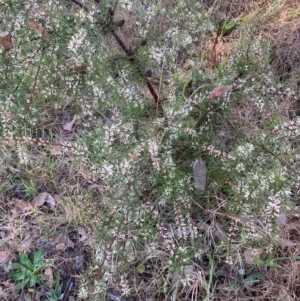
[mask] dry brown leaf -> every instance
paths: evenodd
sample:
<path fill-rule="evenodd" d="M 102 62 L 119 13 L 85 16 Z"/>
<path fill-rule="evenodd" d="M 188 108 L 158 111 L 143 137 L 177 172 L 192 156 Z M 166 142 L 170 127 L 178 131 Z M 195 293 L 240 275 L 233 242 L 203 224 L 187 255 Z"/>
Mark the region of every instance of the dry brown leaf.
<path fill-rule="evenodd" d="M 288 209 L 286 216 L 287 214 L 288 219 L 287 224 L 294 223 L 298 223 L 300 218 L 300 211 L 293 209 L 289 210 Z"/>
<path fill-rule="evenodd" d="M 195 162 L 193 166 L 194 184 L 194 185 L 196 189 L 204 191 L 205 190 L 206 182 L 206 170 L 207 172 L 206 166 L 204 162 L 201 158 L 200 155 Z"/>
<path fill-rule="evenodd" d="M 15 259 L 15 258 L 12 254 L 8 253 L 10 252 L 0 251 L 0 264 L 10 264 L 13 259 Z"/>
<path fill-rule="evenodd" d="M 277 221 L 276 219 L 277 224 L 281 227 L 284 227 L 285 226 L 287 222 L 287 218 L 286 214 L 282 213 L 280 213 L 277 217 Z"/>
<path fill-rule="evenodd" d="M 33 237 L 39 237 L 41 235 L 41 231 L 40 227 L 36 226 L 33 226 L 31 229 L 31 230 Z"/>
<path fill-rule="evenodd" d="M 24 252 L 22 251 L 27 251 L 30 247 L 32 243 L 32 239 L 33 240 L 31 235 L 29 235 L 31 234 L 27 235 L 23 241 L 21 243 L 18 249 L 19 251 Z"/>
<path fill-rule="evenodd" d="M 54 208 L 56 204 L 55 200 L 52 196 L 52 195 L 48 193 L 47 195 L 46 202 L 50 207 L 50 209 L 53 209 Z"/>
<path fill-rule="evenodd" d="M 67 122 L 63 127 L 64 130 L 70 132 L 71 132 L 73 128 L 75 123 L 75 119 L 74 118 L 71 122 Z"/>
<path fill-rule="evenodd" d="M 36 22 L 31 20 L 31 21 L 28 22 L 28 24 L 32 30 L 33 29 L 38 35 L 42 36 L 43 31 L 44 29 L 42 25 Z"/>
<path fill-rule="evenodd" d="M 6 35 L 2 37 L 0 37 L 0 45 L 2 46 L 7 50 L 9 50 L 13 48 L 13 44 L 12 40 L 11 35 Z"/>
<path fill-rule="evenodd" d="M 74 69 L 77 73 L 81 73 L 82 74 L 86 73 L 87 69 L 87 65 L 85 64 L 81 64 L 79 65 L 74 67 Z"/>
<path fill-rule="evenodd" d="M 141 86 L 140 92 L 141 90 L 141 93 L 143 96 L 145 100 L 152 100 L 153 98 L 152 94 L 151 93 L 146 85 L 145 84 L 142 88 Z"/>
<path fill-rule="evenodd" d="M 3 243 L 14 239 L 15 237 L 15 229 L 10 225 L 4 225 L 0 227 L 0 241 Z"/>
<path fill-rule="evenodd" d="M 42 39 L 49 40 L 49 36 L 48 32 L 44 29 L 42 25 L 34 21 L 29 21 L 28 24 L 30 28 L 34 30 L 36 34 L 42 37 L 44 38 Z"/>
<path fill-rule="evenodd" d="M 8 280 L 6 281 L 0 282 L 0 284 L 6 287 L 7 288 L 14 289 L 15 285 L 15 283 L 11 282 Z"/>
<path fill-rule="evenodd" d="M 48 193 L 46 192 L 42 192 L 44 193 L 41 193 L 37 196 L 31 201 L 31 205 L 34 207 L 39 207 L 41 206 L 46 202 L 52 209 L 55 205 L 55 201 L 53 197 Z"/>
<path fill-rule="evenodd" d="M 63 233 L 59 234 L 54 240 L 54 242 L 56 245 L 60 244 L 64 244 L 65 248 L 67 247 L 72 248 L 74 248 L 74 243 L 70 240 L 68 236 Z"/>
<path fill-rule="evenodd" d="M 44 273 L 45 277 L 46 275 L 47 280 L 49 283 L 53 283 L 53 272 L 51 267 L 47 267 Z"/>
<path fill-rule="evenodd" d="M 39 207 L 43 205 L 46 201 L 48 194 L 48 193 L 43 192 L 45 193 L 41 193 L 37 196 L 31 201 L 31 205 L 34 207 Z"/>
<path fill-rule="evenodd" d="M 78 231 L 79 235 L 81 236 L 79 240 L 81 242 L 86 240 L 87 239 L 87 235 L 84 229 L 83 228 L 79 228 Z"/>
<path fill-rule="evenodd" d="M 55 156 L 62 155 L 63 153 L 63 146 L 57 145 L 53 145 L 49 146 L 50 153 Z"/>
<path fill-rule="evenodd" d="M 61 251 L 65 251 L 66 247 L 67 246 L 63 243 L 59 243 L 57 244 L 56 244 L 55 248 L 57 249 L 55 250 Z"/>
<path fill-rule="evenodd" d="M 289 231 L 294 230 L 299 231 L 300 229 L 300 222 L 298 221 L 299 222 L 294 222 L 290 223 L 288 222 L 285 227 L 286 230 Z"/>
<path fill-rule="evenodd" d="M 228 85 L 224 86 L 219 86 L 213 89 L 210 93 L 210 99 L 212 103 L 215 103 L 217 99 L 221 98 L 225 96 L 231 91 L 232 91 L 233 87 L 232 85 Z"/>
<path fill-rule="evenodd" d="M 14 239 L 15 237 L 14 233 L 13 231 L 9 231 L 7 234 L 7 235 L 4 236 L 1 240 L 1 242 L 6 242 Z"/>
<path fill-rule="evenodd" d="M 22 200 L 16 199 L 13 202 L 13 204 L 17 210 L 21 212 L 22 213 L 24 213 L 28 211 L 33 208 L 32 207 L 31 204 L 30 204 L 27 202 Z"/>

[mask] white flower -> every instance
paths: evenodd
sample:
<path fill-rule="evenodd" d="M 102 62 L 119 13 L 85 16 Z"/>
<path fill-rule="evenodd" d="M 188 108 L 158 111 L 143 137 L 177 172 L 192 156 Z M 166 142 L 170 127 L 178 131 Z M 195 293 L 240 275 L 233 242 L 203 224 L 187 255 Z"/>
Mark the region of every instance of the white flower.
<path fill-rule="evenodd" d="M 265 213 L 268 215 L 273 215 L 277 216 L 279 213 L 281 208 L 280 203 L 281 205 L 281 201 L 277 194 L 275 196 L 271 196 L 269 197 L 269 201 L 265 210 Z"/>
<path fill-rule="evenodd" d="M 29 156 L 24 146 L 20 144 L 20 145 L 17 146 L 17 154 L 20 161 L 20 164 L 26 164 L 30 161 Z"/>
<path fill-rule="evenodd" d="M 150 52 L 150 57 L 159 63 L 159 64 L 163 62 L 164 60 L 165 62 L 165 51 L 164 51 L 161 49 L 155 47 L 151 47 Z"/>
<path fill-rule="evenodd" d="M 88 291 L 85 285 L 86 284 L 82 284 L 79 289 L 78 293 L 78 297 L 81 299 L 84 299 L 88 297 Z"/>
<path fill-rule="evenodd" d="M 241 156 L 242 157 L 246 156 L 245 157 L 249 156 L 254 149 L 254 148 L 253 144 L 249 143 L 246 143 L 246 144 L 238 146 L 236 150 L 237 155 Z"/>
<path fill-rule="evenodd" d="M 243 163 L 238 163 L 235 168 L 238 172 L 241 172 L 245 170 L 245 167 Z"/>
<path fill-rule="evenodd" d="M 105 178 L 109 178 L 108 177 L 113 175 L 114 171 L 114 167 L 113 165 L 108 163 L 109 162 L 104 162 L 102 166 L 101 167 L 101 173 Z"/>
<path fill-rule="evenodd" d="M 82 29 L 79 29 L 78 33 L 74 34 L 69 43 L 68 46 L 69 51 L 76 53 L 77 51 L 77 50 L 83 42 L 86 36 L 86 30 L 81 28 Z"/>
<path fill-rule="evenodd" d="M 148 141 L 149 150 L 153 164 L 154 169 L 157 171 L 161 170 L 160 169 L 158 154 L 158 147 L 157 142 L 153 139 L 152 139 Z"/>
<path fill-rule="evenodd" d="M 125 278 L 126 277 L 122 275 L 121 278 L 120 283 L 122 294 L 123 296 L 127 296 L 129 295 L 131 290 L 129 286 L 128 280 Z"/>
<path fill-rule="evenodd" d="M 119 3 L 120 4 L 122 8 L 128 9 L 130 11 L 132 8 L 132 1 L 128 0 L 123 0 L 119 1 Z"/>
<path fill-rule="evenodd" d="M 98 294 L 102 293 L 106 291 L 106 285 L 103 281 L 102 279 L 98 280 L 95 280 L 94 283 L 94 294 Z"/>

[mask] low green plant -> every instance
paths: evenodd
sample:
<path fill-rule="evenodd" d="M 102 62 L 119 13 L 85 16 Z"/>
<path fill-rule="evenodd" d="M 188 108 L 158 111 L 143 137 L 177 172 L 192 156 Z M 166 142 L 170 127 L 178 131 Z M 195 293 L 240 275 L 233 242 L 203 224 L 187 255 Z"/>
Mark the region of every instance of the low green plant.
<path fill-rule="evenodd" d="M 267 258 L 264 261 L 260 260 L 257 261 L 256 264 L 262 266 L 266 270 L 269 268 L 279 267 L 281 266 L 277 263 L 284 260 L 300 260 L 300 256 L 294 256 L 284 257 L 280 257 L 274 258 L 270 253 Z"/>
<path fill-rule="evenodd" d="M 253 269 L 246 270 L 240 269 L 239 272 L 240 275 L 239 276 L 229 287 L 229 291 L 233 291 L 239 288 L 244 285 L 245 286 L 250 287 L 264 280 L 264 277 L 260 272 L 252 270 Z"/>
<path fill-rule="evenodd" d="M 46 261 L 42 259 L 42 250 L 38 250 L 33 256 L 32 261 L 26 253 L 18 256 L 17 262 L 12 264 L 13 272 L 9 276 L 9 278 L 15 280 L 17 283 L 16 287 L 16 291 L 23 289 L 27 284 L 29 287 L 33 287 L 37 284 L 40 283 L 46 279 L 45 275 L 41 272 L 49 265 Z"/>
<path fill-rule="evenodd" d="M 62 300 L 64 296 L 64 293 L 62 293 L 63 285 L 63 283 L 60 283 L 60 275 L 58 271 L 55 276 L 54 287 L 53 287 L 47 292 L 46 293 L 48 298 L 44 301 L 55 301 Z"/>

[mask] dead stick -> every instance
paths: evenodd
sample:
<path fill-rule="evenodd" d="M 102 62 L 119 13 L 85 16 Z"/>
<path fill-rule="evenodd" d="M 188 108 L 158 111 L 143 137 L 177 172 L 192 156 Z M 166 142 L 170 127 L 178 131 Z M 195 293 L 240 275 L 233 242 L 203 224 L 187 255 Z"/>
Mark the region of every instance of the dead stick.
<path fill-rule="evenodd" d="M 156 107 L 156 109 L 162 113 L 163 113 L 163 109 L 158 95 L 155 90 L 155 89 L 150 81 L 146 80 L 146 84 L 152 96 L 155 101 Z M 113 29 L 112 33 L 114 37 L 120 46 L 124 51 L 127 55 L 128 56 L 133 58 L 130 59 L 134 60 L 138 60 L 137 59 L 132 57 L 133 55 L 133 51 L 126 46 L 126 45 L 119 35 Z M 79 1 L 77 0 L 73 0 L 71 1 L 78 5 L 87 12 L 89 12 L 89 11 L 88 7 L 87 7 Z M 102 25 L 107 23 L 101 21 L 99 22 L 97 22 L 97 24 Z"/>
<path fill-rule="evenodd" d="M 71 1 L 78 5 L 83 9 L 88 12 L 89 12 L 89 11 L 88 7 L 84 5 L 84 4 L 77 0 L 73 0 Z"/>

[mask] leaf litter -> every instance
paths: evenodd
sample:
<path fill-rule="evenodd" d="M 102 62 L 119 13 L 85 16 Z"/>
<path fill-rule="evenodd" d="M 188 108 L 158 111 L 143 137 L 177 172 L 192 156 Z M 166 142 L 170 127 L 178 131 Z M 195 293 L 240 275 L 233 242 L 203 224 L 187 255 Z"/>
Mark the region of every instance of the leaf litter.
<path fill-rule="evenodd" d="M 59 266 L 60 268 L 58 272 L 62 275 L 61 280 L 65 288 L 68 287 L 68 295 L 72 294 L 76 289 L 77 285 L 74 279 L 71 289 L 67 286 L 72 276 L 83 272 L 84 268 L 84 262 L 88 261 L 91 256 L 86 259 L 86 253 L 82 253 L 81 245 L 84 243 L 86 247 L 90 243 L 85 229 L 81 227 L 72 232 L 72 241 L 68 230 L 63 229 L 59 229 L 61 223 L 57 223 L 57 219 L 53 219 L 53 216 L 57 216 L 58 212 L 50 209 L 58 209 L 57 199 L 63 198 L 63 195 L 57 195 L 46 192 L 41 192 L 30 201 L 16 198 L 9 202 L 3 202 L 0 208 L 6 212 L 5 219 L 0 227 L 0 243 L 1 247 L 0 254 L 0 284 L 0 300 L 3 297 L 2 292 L 7 291 L 12 297 L 16 283 L 6 280 L 10 272 L 5 271 L 16 259 L 16 255 L 25 253 L 29 255 L 35 253 L 37 249 L 42 249 L 45 259 L 51 259 L 53 262 L 52 266 L 44 272 L 48 285 L 52 282 L 54 272 L 52 267 Z M 36 289 L 35 293 L 31 292 L 31 300 L 42 300 L 45 293 L 45 288 L 41 286 Z M 26 290 L 21 293 L 20 299 L 25 296 Z M 41 223 L 48 226 L 44 229 L 40 227 Z M 53 237 L 52 232 L 56 233 L 62 232 Z M 16 300 L 16 296 L 8 300 Z M 59 211 L 60 215 L 65 211 Z M 5 247 L 9 246 L 9 252 Z"/>
<path fill-rule="evenodd" d="M 4 251 L 0 251 L 0 264 L 9 264 L 11 263 L 14 258 L 15 260 L 15 256 L 13 255 L 9 252 Z"/>
<path fill-rule="evenodd" d="M 203 191 L 205 190 L 206 184 L 206 177 L 207 169 L 205 163 L 201 158 L 200 155 L 196 160 L 193 166 L 194 185 L 196 189 Z"/>
<path fill-rule="evenodd" d="M 71 122 L 67 122 L 63 127 L 63 130 L 70 132 L 73 130 L 75 123 L 76 120 L 74 118 Z"/>
<path fill-rule="evenodd" d="M 51 196 L 52 195 L 46 192 L 42 192 L 44 193 L 41 193 L 37 196 L 31 201 L 31 206 L 34 207 L 39 207 L 45 204 L 45 203 L 49 205 L 50 209 L 54 210 L 55 204 L 56 204 L 54 198 Z"/>

